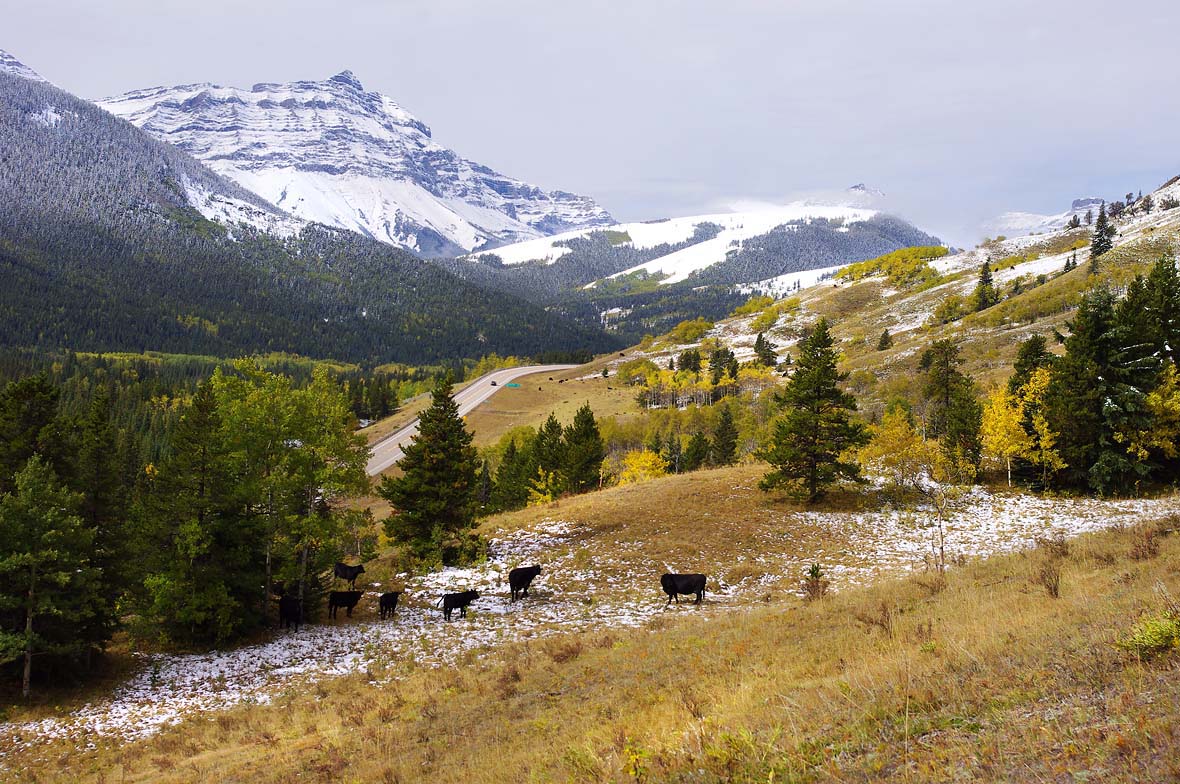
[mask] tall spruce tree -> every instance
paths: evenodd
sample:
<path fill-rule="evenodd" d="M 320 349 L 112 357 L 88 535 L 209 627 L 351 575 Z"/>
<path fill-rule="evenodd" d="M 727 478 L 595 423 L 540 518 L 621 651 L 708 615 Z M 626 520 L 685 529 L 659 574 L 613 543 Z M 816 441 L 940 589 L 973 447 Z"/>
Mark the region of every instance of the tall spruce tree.
<path fill-rule="evenodd" d="M 692 435 L 684 449 L 681 462 L 683 471 L 687 472 L 698 470 L 707 462 L 711 444 L 707 436 L 702 432 L 698 431 Z"/>
<path fill-rule="evenodd" d="M 1148 296 L 1145 305 L 1148 319 L 1153 326 L 1153 337 L 1160 356 L 1171 360 L 1180 371 L 1180 275 L 1178 275 L 1175 256 L 1165 254 L 1154 264 L 1147 277 Z"/>
<path fill-rule="evenodd" d="M 754 346 L 754 353 L 759 363 L 767 367 L 772 368 L 776 367 L 778 363 L 778 357 L 776 348 L 770 340 L 766 338 L 764 333 L 760 332 L 757 336 Z"/>
<path fill-rule="evenodd" d="M 510 440 L 496 472 L 492 495 L 492 507 L 497 511 L 508 511 L 524 507 L 527 503 L 529 495 L 529 482 L 536 473 L 537 468 L 533 459 L 530 444 L 526 443 L 524 447 L 518 449 L 515 438 Z"/>
<path fill-rule="evenodd" d="M 1019 345 L 1014 365 L 1014 371 L 1008 382 L 1008 390 L 1011 395 L 1018 396 L 1021 390 L 1027 383 L 1033 372 L 1039 368 L 1051 366 L 1056 357 L 1047 349 L 1047 342 L 1044 336 L 1037 334 L 1031 336 Z"/>
<path fill-rule="evenodd" d="M 951 339 L 937 340 L 924 352 L 919 361 L 919 367 L 925 374 L 923 393 L 928 405 L 928 426 L 927 435 L 938 439 L 948 457 L 962 468 L 978 468 L 982 452 L 980 429 L 982 422 L 982 407 L 976 398 L 973 381 L 959 370 L 962 360 L 958 347 Z"/>
<path fill-rule="evenodd" d="M 1057 435 L 1057 451 L 1067 466 L 1058 475 L 1063 486 L 1079 489 L 1088 488 L 1106 494 L 1126 489 L 1139 475 L 1138 463 L 1118 439 L 1119 427 L 1126 424 L 1126 417 L 1139 411 L 1142 392 L 1128 383 L 1136 375 L 1126 365 L 1126 346 L 1119 345 L 1127 333 L 1117 328 L 1115 297 L 1107 287 L 1100 287 L 1087 294 L 1083 299 L 1074 318 L 1066 324 L 1070 333 L 1065 342 L 1066 353 L 1054 365 L 1045 404 L 1047 422 Z"/>
<path fill-rule="evenodd" d="M 598 487 L 601 475 L 601 468 L 605 455 L 605 446 L 592 410 L 587 402 L 578 409 L 571 424 L 564 430 L 563 469 L 567 490 L 576 493 L 583 493 Z"/>
<path fill-rule="evenodd" d="M 451 392 L 452 381 L 449 375 L 435 386 L 432 396 L 432 404 L 420 417 L 418 430 L 398 464 L 404 473 L 399 477 L 384 477 L 379 492 L 393 507 L 395 512 L 386 522 L 387 536 L 409 547 L 417 557 L 440 560 L 445 564 L 461 563 L 475 557 L 475 544 L 470 535 L 476 521 L 478 480 L 478 456 L 472 445 L 472 434 L 467 430 Z"/>
<path fill-rule="evenodd" d="M 722 404 L 712 443 L 711 462 L 717 466 L 726 466 L 735 462 L 737 455 L 737 445 L 738 433 L 730 406 Z"/>
<path fill-rule="evenodd" d="M 883 351 L 887 350 L 893 346 L 893 337 L 886 327 L 881 334 L 877 343 L 876 348 L 877 351 Z"/>
<path fill-rule="evenodd" d="M 991 307 L 1000 301 L 1000 295 L 994 284 L 994 279 L 989 261 L 985 261 L 980 270 L 979 280 L 972 296 L 972 309 L 977 312 Z"/>
<path fill-rule="evenodd" d="M 201 385 L 189 406 L 183 411 L 173 434 L 171 454 L 144 489 L 143 504 L 153 544 L 144 585 L 145 605 L 141 614 L 153 624 L 162 638 L 184 645 L 214 645 L 258 629 L 266 621 L 266 603 L 256 587 L 263 562 L 265 526 L 261 515 L 249 513 L 250 497 L 242 492 L 249 486 L 241 483 L 236 458 L 228 451 L 221 413 L 211 383 Z"/>
<path fill-rule="evenodd" d="M 851 416 L 857 409 L 854 397 L 839 387 L 849 374 L 837 371 L 838 356 L 826 319 L 821 319 L 800 346 L 800 355 L 791 379 L 776 401 L 786 409 L 775 423 L 771 443 L 760 455 L 774 468 L 761 480 L 760 487 L 766 491 L 782 486 L 787 486 L 810 502 L 817 501 L 836 481 L 861 479 L 859 464 L 844 457 L 848 451 L 868 443 L 869 435 L 864 425 Z"/>
<path fill-rule="evenodd" d="M 1113 248 L 1113 241 L 1116 231 L 1108 217 L 1105 202 L 1100 207 L 1099 213 L 1094 225 L 1091 244 L 1091 253 L 1092 273 L 1095 260 Z"/>
<path fill-rule="evenodd" d="M 61 485 L 49 464 L 35 454 L 14 477 L 14 491 L 0 496 L 0 618 L 5 619 L 0 631 L 0 664 L 23 659 L 22 694 L 29 697 L 34 657 L 76 658 L 85 653 L 95 641 L 86 634 L 101 603 L 100 571 L 89 561 L 95 534 L 77 512 L 81 497 Z"/>

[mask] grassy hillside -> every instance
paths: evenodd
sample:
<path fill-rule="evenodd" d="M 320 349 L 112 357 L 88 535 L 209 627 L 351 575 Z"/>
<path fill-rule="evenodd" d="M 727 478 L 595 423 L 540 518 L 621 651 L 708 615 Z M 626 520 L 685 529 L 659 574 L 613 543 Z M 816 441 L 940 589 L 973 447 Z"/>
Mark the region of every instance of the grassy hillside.
<path fill-rule="evenodd" d="M 744 613 L 681 606 L 634 630 L 594 630 L 467 653 L 455 666 L 438 669 L 397 659 L 355 675 L 284 692 L 272 705 L 254 705 L 185 722 L 149 739 L 127 743 L 103 742 L 79 754 L 63 742 L 14 758 L 26 781 L 457 781 L 665 781 L 1050 780 L 1159 781 L 1180 775 L 1180 684 L 1176 651 L 1142 659 L 1115 646 L 1144 614 L 1158 614 L 1180 594 L 1180 538 L 1173 518 L 1085 537 L 1066 545 L 1049 543 L 1032 552 L 969 563 L 939 584 L 922 575 L 839 593 L 811 604 L 777 591 Z M 1060 574 L 1060 598 L 1049 596 L 1044 573 Z"/>

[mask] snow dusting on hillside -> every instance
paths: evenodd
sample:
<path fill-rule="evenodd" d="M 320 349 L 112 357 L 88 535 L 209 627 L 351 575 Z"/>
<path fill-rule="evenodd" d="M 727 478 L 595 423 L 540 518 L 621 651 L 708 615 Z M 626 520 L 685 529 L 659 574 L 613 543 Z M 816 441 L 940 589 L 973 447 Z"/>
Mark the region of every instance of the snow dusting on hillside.
<path fill-rule="evenodd" d="M 640 626 L 666 610 L 657 577 L 669 567 L 644 556 L 642 541 L 602 543 L 625 557 L 629 572 L 624 578 L 600 559 L 578 557 L 594 544 L 595 532 L 574 520 L 551 520 L 493 539 L 491 560 L 472 569 L 449 569 L 405 580 L 407 593 L 393 620 L 336 621 L 280 633 L 270 642 L 204 654 L 143 656 L 141 668 L 108 699 L 89 704 L 66 716 L 22 724 L 0 724 L 0 769 L 7 751 L 55 738 L 71 738 L 83 746 L 96 736 L 143 737 L 200 712 L 221 710 L 245 703 L 267 704 L 282 693 L 306 688 L 311 681 L 367 671 L 375 688 L 381 679 L 370 672 L 384 664 L 411 661 L 424 666 L 454 666 L 466 652 L 528 638 L 573 631 Z M 884 576 L 923 568 L 932 547 L 929 510 L 910 513 L 887 510 L 855 513 L 806 512 L 798 514 L 796 525 L 828 530 L 841 545 L 800 554 L 790 525 L 770 529 L 748 541 L 738 559 L 762 567 L 731 585 L 710 577 L 705 612 L 742 608 L 763 599 L 769 587 L 797 593 L 799 577 L 809 562 L 822 561 L 837 589 L 864 584 Z M 1078 534 L 1174 513 L 1180 507 L 1175 497 L 1153 500 L 1121 501 L 1051 499 L 1016 493 L 999 495 L 977 487 L 965 497 L 948 524 L 947 549 L 952 558 L 982 556 L 1030 547 L 1036 537 Z M 442 592 L 471 588 L 480 592 L 466 619 L 445 623 L 434 604 Z M 506 574 L 512 567 L 534 563 L 543 565 L 526 601 L 508 602 Z M 374 604 L 383 586 L 370 586 L 363 601 Z M 725 573 L 732 564 L 704 564 L 711 574 Z M 756 492 L 750 487 L 735 487 L 734 492 Z"/>

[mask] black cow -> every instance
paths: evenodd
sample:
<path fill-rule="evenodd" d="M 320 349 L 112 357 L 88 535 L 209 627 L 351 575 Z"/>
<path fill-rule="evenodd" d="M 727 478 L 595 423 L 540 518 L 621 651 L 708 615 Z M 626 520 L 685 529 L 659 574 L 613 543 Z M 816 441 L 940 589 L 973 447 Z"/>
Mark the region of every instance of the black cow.
<path fill-rule="evenodd" d="M 697 595 L 694 603 L 699 604 L 703 601 L 706 581 L 706 574 L 663 574 L 660 579 L 662 589 L 669 596 L 668 605 L 675 599 L 679 604 L 678 595 Z"/>
<path fill-rule="evenodd" d="M 380 617 L 383 621 L 389 615 L 394 614 L 400 597 L 403 592 L 400 591 L 382 593 L 379 599 Z"/>
<path fill-rule="evenodd" d="M 350 589 L 355 590 L 355 582 L 358 576 L 366 571 L 364 565 L 359 565 L 351 566 L 341 562 L 337 562 L 334 567 L 334 576 L 350 583 Z"/>
<path fill-rule="evenodd" d="M 462 592 L 445 594 L 440 601 L 444 614 L 445 620 L 451 620 L 451 614 L 454 609 L 459 609 L 462 617 L 466 617 L 466 610 L 468 605 L 474 600 L 479 598 L 479 594 L 474 590 L 468 590 Z"/>
<path fill-rule="evenodd" d="M 528 597 L 528 588 L 535 577 L 540 574 L 542 568 L 538 565 L 528 567 L 520 567 L 512 569 L 508 575 L 511 593 L 511 601 L 515 603 L 518 593 L 522 593 L 522 597 Z"/>
<path fill-rule="evenodd" d="M 279 623 L 282 629 L 290 628 L 293 624 L 295 632 L 297 632 L 301 621 L 301 603 L 298 597 L 284 595 L 280 597 L 278 604 L 279 608 Z"/>
<path fill-rule="evenodd" d="M 363 594 L 363 591 L 332 591 L 329 595 L 329 618 L 335 620 L 338 608 L 342 607 L 346 609 L 347 617 L 351 617 L 353 608 L 355 608 Z"/>

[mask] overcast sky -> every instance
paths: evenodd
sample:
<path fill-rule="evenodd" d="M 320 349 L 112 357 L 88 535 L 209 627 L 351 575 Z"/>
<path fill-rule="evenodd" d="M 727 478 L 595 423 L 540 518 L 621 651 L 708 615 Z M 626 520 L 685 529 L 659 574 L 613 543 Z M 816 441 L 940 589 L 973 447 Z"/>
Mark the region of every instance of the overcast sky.
<path fill-rule="evenodd" d="M 887 193 L 895 210 L 953 243 L 975 242 L 981 221 L 1005 211 L 1060 212 L 1078 195 L 1119 196 L 1130 190 L 1150 190 L 1180 171 L 1180 63 L 1176 58 L 1180 3 L 1170 0 L 1131 3 L 1041 0 L 966 2 L 656 0 L 339 0 L 206 0 L 200 3 L 155 0 L 3 0 L 0 45 L 46 78 L 83 97 L 98 98 L 141 87 L 206 81 L 247 87 L 257 82 L 324 78 L 351 68 L 368 89 L 385 92 L 432 127 L 436 140 L 477 161 L 537 185 L 589 194 L 624 221 L 716 211 L 736 202 L 775 201 L 863 182 Z"/>

